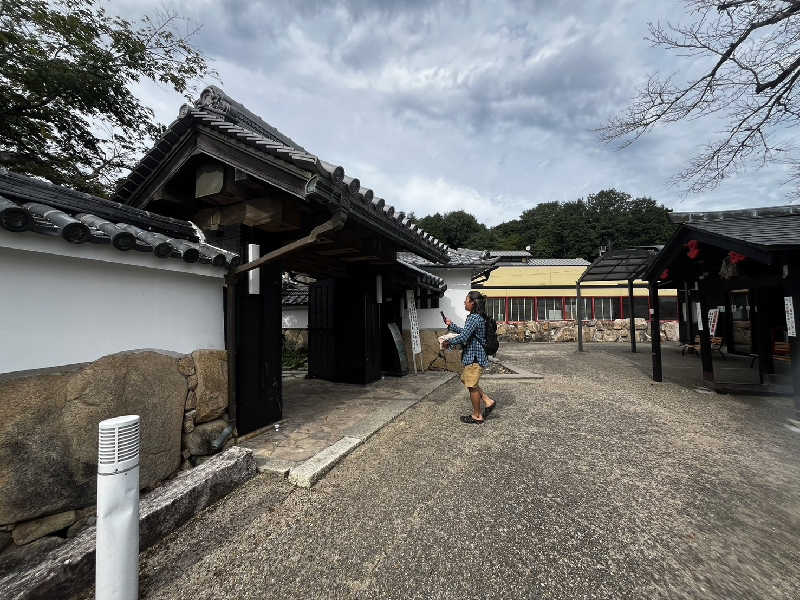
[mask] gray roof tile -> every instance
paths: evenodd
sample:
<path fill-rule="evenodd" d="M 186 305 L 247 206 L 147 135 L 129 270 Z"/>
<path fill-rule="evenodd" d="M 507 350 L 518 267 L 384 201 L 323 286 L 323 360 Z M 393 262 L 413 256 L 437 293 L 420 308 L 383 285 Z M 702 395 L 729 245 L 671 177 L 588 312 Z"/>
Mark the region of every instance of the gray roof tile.
<path fill-rule="evenodd" d="M 238 255 L 199 241 L 191 223 L 157 215 L 25 176 L 0 170 L 0 227 L 12 232 L 32 231 L 39 234 L 62 237 L 66 242 L 77 244 L 89 243 L 110 244 L 119 251 L 134 250 L 151 253 L 160 258 L 179 258 L 188 263 L 201 262 L 216 266 L 237 265 L 240 261 Z"/>

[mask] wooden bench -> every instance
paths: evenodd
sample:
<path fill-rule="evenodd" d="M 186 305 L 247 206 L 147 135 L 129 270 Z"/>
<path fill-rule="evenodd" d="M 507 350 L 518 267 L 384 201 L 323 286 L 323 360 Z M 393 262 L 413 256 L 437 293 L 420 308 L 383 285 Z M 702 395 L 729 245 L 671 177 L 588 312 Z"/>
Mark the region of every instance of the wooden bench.
<path fill-rule="evenodd" d="M 700 334 L 696 335 L 694 344 L 684 344 L 682 347 L 682 355 L 684 355 L 688 352 L 691 353 L 693 352 L 699 354 L 701 345 L 700 338 Z M 725 356 L 721 349 L 723 342 L 723 337 L 711 337 L 711 351 L 717 351 L 724 360 Z"/>

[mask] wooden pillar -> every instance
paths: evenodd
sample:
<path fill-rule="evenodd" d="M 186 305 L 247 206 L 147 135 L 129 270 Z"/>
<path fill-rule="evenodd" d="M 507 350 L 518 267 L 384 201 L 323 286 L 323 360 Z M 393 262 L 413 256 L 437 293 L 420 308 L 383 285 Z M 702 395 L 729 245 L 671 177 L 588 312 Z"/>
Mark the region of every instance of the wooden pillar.
<path fill-rule="evenodd" d="M 660 314 L 658 298 L 658 288 L 656 282 L 651 281 L 649 287 L 651 325 L 652 372 L 652 377 L 653 381 L 661 382 L 663 380 L 661 350 L 660 327 Z"/>
<path fill-rule="evenodd" d="M 579 352 L 584 352 L 583 343 L 583 327 L 582 323 L 583 319 L 583 305 L 581 297 L 581 290 L 580 281 L 576 285 L 576 308 L 577 328 L 578 348 Z"/>
<path fill-rule="evenodd" d="M 637 353 L 636 344 L 635 315 L 634 302 L 633 279 L 628 280 L 628 287 L 629 309 L 631 351 L 633 353 Z"/>
<path fill-rule="evenodd" d="M 700 308 L 700 312 L 698 326 L 701 327 L 699 332 L 700 336 L 700 354 L 702 370 L 702 376 L 703 382 L 714 383 L 713 362 L 711 352 L 711 333 L 709 329 L 708 312 L 708 306 L 704 299 L 702 292 L 696 292 L 696 299 Z"/>
<path fill-rule="evenodd" d="M 760 380 L 762 384 L 766 381 L 765 375 L 775 372 L 772 360 L 772 342 L 769 325 L 767 307 L 767 291 L 763 288 L 755 288 L 755 300 L 754 313 L 756 317 L 755 322 L 756 327 L 755 338 L 756 351 L 758 355 Z"/>
<path fill-rule="evenodd" d="M 800 338 L 796 335 L 789 338 L 791 349 L 791 377 L 793 386 L 794 400 L 794 418 L 800 421 Z M 800 310 L 800 295 L 794 295 L 792 299 L 793 303 L 795 319 L 795 333 L 800 332 L 800 315 L 797 314 Z"/>

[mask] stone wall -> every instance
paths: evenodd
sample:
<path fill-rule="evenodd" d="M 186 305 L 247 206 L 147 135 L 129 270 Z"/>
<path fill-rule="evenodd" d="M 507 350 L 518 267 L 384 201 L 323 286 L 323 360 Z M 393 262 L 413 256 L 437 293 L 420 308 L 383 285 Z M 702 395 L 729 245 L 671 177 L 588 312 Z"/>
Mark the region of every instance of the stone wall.
<path fill-rule="evenodd" d="M 577 342 L 577 324 L 573 321 L 533 321 L 522 323 L 498 323 L 498 337 L 501 343 L 506 342 Z M 446 329 L 424 329 L 420 331 L 422 351 L 422 363 L 426 370 L 445 370 L 455 372 L 461 372 L 461 354 L 459 350 L 449 351 L 439 350 L 438 337 L 446 333 Z M 584 322 L 584 342 L 628 342 L 630 337 L 629 322 L 626 318 L 610 321 L 593 320 Z M 661 341 L 679 341 L 678 321 L 661 322 Z M 636 341 L 643 342 L 650 342 L 650 330 L 648 322 L 644 319 L 635 319 Z M 403 338 L 410 369 L 413 373 L 411 349 L 410 331 L 404 329 Z"/>
<path fill-rule="evenodd" d="M 575 321 L 531 321 L 520 323 L 498 323 L 498 336 L 501 342 L 506 341 L 529 342 L 577 342 L 577 325 Z M 614 320 L 593 320 L 585 321 L 583 327 L 583 336 L 584 342 L 628 342 L 630 338 L 630 326 L 628 318 Z M 666 321 L 661 323 L 661 341 L 679 341 L 678 321 Z M 645 319 L 637 318 L 635 322 L 636 342 L 650 342 L 650 325 Z"/>
<path fill-rule="evenodd" d="M 289 347 L 297 349 L 308 349 L 308 329 L 283 329 L 285 344 Z"/>
<path fill-rule="evenodd" d="M 227 424 L 227 356 L 223 350 L 199 350 L 185 356 L 155 351 L 131 351 L 106 356 L 94 362 L 62 369 L 3 376 L 0 380 L 0 552 L 0 574 L 49 550 L 94 522 L 98 423 L 104 419 L 126 414 L 141 415 L 140 486 L 145 489 L 153 488 L 181 468 L 191 467 L 187 459 L 210 453 L 210 443 Z"/>

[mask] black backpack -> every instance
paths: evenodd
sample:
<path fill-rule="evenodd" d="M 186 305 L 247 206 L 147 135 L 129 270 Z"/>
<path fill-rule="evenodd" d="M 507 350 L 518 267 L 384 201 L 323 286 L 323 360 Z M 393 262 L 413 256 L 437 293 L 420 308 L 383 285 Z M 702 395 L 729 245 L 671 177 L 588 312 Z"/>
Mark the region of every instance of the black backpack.
<path fill-rule="evenodd" d="M 497 335 L 497 324 L 496 319 L 490 316 L 485 316 L 485 323 L 486 343 L 481 342 L 479 338 L 476 337 L 481 344 L 488 355 L 493 356 L 496 354 L 499 348 L 499 341 Z"/>

